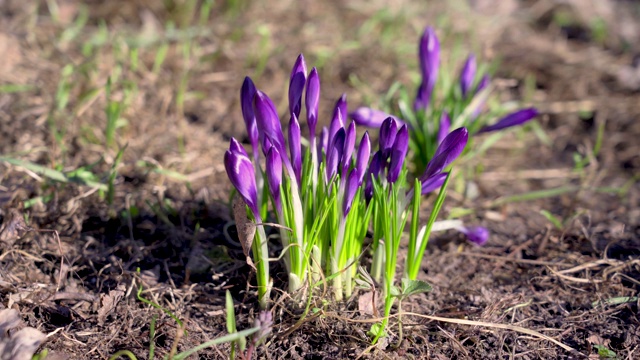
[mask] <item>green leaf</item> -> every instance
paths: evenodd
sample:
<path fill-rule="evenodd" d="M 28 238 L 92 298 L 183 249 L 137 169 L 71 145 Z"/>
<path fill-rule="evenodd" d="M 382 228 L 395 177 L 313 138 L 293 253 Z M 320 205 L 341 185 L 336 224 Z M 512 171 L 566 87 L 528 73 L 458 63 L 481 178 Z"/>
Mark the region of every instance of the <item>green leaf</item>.
<path fill-rule="evenodd" d="M 387 334 L 384 330 L 385 326 L 381 323 L 376 323 L 371 326 L 371 327 L 367 334 L 370 336 L 378 338 L 387 336 Z"/>
<path fill-rule="evenodd" d="M 595 347 L 598 351 L 598 355 L 602 358 L 607 359 L 616 359 L 618 358 L 617 354 L 603 345 L 594 345 L 594 349 Z"/>
<path fill-rule="evenodd" d="M 406 278 L 402 278 L 402 296 L 407 297 L 415 294 L 424 293 L 430 292 L 432 289 L 431 285 L 421 280 L 413 280 Z"/>

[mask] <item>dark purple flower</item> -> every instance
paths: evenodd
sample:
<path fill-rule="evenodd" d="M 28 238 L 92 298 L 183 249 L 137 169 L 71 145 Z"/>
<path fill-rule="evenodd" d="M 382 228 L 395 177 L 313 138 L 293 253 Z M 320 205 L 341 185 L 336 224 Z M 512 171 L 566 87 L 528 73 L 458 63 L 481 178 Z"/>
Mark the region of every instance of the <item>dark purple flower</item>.
<path fill-rule="evenodd" d="M 281 211 L 282 208 L 280 194 L 280 188 L 282 181 L 282 163 L 281 156 L 278 152 L 276 148 L 272 146 L 267 153 L 266 158 L 266 164 L 265 168 L 268 185 L 269 190 L 274 200 L 274 204 L 277 210 Z"/>
<path fill-rule="evenodd" d="M 350 210 L 356 193 L 358 191 L 359 185 L 357 170 L 355 167 L 349 174 L 347 179 L 345 192 L 344 194 L 342 207 L 343 211 L 343 218 L 347 218 L 346 217 Z"/>
<path fill-rule="evenodd" d="M 285 150 L 285 143 L 279 118 L 275 107 L 269 96 L 258 90 L 254 98 L 254 108 L 258 127 L 260 128 L 266 138 L 270 141 L 272 145 L 276 147 L 281 154 L 283 154 Z"/>
<path fill-rule="evenodd" d="M 439 64 L 439 55 L 440 47 L 438 39 L 433 28 L 427 27 L 422 36 L 419 45 L 419 58 L 422 77 L 422 83 L 419 89 L 414 106 L 414 110 L 422 110 L 428 107 L 432 92 L 437 79 Z"/>
<path fill-rule="evenodd" d="M 379 150 L 373 156 L 370 164 L 366 174 L 365 197 L 368 203 L 371 199 L 373 195 L 373 178 L 379 178 L 382 168 L 383 164 L 382 163 L 382 156 Z"/>
<path fill-rule="evenodd" d="M 320 80 L 315 66 L 311 71 L 307 80 L 305 103 L 307 115 L 307 123 L 309 128 L 310 138 L 310 142 L 313 144 L 315 138 L 317 121 L 318 121 L 318 112 L 320 93 Z"/>
<path fill-rule="evenodd" d="M 248 135 L 254 153 L 254 157 L 257 161 L 258 155 L 259 136 L 255 114 L 253 108 L 253 100 L 256 93 L 255 85 L 249 77 L 245 77 L 241 90 L 241 108 Z"/>
<path fill-rule="evenodd" d="M 224 155 L 224 163 L 227 174 L 232 184 L 237 190 L 255 216 L 259 215 L 257 200 L 257 189 L 253 164 L 247 156 L 238 152 L 232 152 L 231 150 L 227 150 Z"/>
<path fill-rule="evenodd" d="M 289 145 L 290 156 L 292 164 L 293 169 L 296 177 L 297 183 L 300 183 L 301 179 L 302 164 L 301 149 L 301 135 L 300 126 L 296 115 L 293 114 L 289 123 L 288 133 Z"/>
<path fill-rule="evenodd" d="M 345 139 L 343 153 L 341 161 L 343 167 L 343 171 L 346 175 L 346 170 L 348 170 L 351 164 L 351 160 L 353 152 L 355 146 L 356 134 L 356 124 L 352 121 L 347 128 L 345 136 Z"/>
<path fill-rule="evenodd" d="M 395 141 L 396 136 L 397 132 L 397 125 L 393 118 L 389 117 L 382 124 L 380 128 L 379 135 L 379 150 L 382 156 L 381 161 L 386 162 L 391 152 L 391 149 Z"/>
<path fill-rule="evenodd" d="M 357 153 L 356 158 L 355 168 L 358 169 L 358 184 L 361 185 L 363 181 L 366 171 L 370 156 L 371 148 L 371 143 L 369 137 L 368 132 L 365 132 L 359 144 Z"/>
<path fill-rule="evenodd" d="M 441 172 L 459 156 L 465 148 L 468 138 L 468 132 L 466 128 L 460 128 L 453 131 L 448 135 L 445 138 L 436 150 L 434 156 L 428 164 L 424 174 L 419 178 L 423 182 L 432 177 L 432 176 Z"/>
<path fill-rule="evenodd" d="M 439 173 L 434 175 L 430 178 L 423 182 L 421 186 L 421 195 L 425 195 L 441 187 L 448 176 L 448 172 Z"/>
<path fill-rule="evenodd" d="M 346 134 L 344 128 L 340 128 L 332 140 L 327 150 L 326 171 L 326 182 L 328 183 L 333 176 L 337 173 L 338 167 L 343 154 L 345 139 Z"/>
<path fill-rule="evenodd" d="M 229 151 L 233 152 L 232 153 L 248 157 L 248 155 L 246 151 L 242 145 L 234 138 L 232 137 L 230 141 L 230 146 Z"/>
<path fill-rule="evenodd" d="M 263 136 L 262 139 L 261 145 L 262 147 L 262 151 L 265 156 L 268 152 L 269 149 L 273 146 L 271 142 L 268 138 Z"/>
<path fill-rule="evenodd" d="M 320 140 L 318 144 L 317 143 L 318 149 L 318 159 L 322 161 L 322 156 L 323 152 L 327 155 L 328 155 L 329 135 L 329 131 L 327 127 L 323 127 L 320 136 Z"/>
<path fill-rule="evenodd" d="M 479 132 L 479 133 L 495 131 L 510 127 L 521 125 L 531 120 L 540 114 L 538 112 L 535 108 L 527 108 L 515 112 L 508 115 L 499 120 L 498 122 L 493 125 L 483 127 Z"/>
<path fill-rule="evenodd" d="M 382 125 L 383 121 L 390 117 L 396 121 L 396 126 L 400 127 L 403 123 L 402 121 L 395 117 L 382 111 L 376 110 L 366 107 L 360 107 L 350 114 L 350 118 L 358 125 L 367 127 L 378 128 Z"/>
<path fill-rule="evenodd" d="M 460 77 L 460 85 L 463 97 L 466 97 L 472 88 L 476 73 L 476 61 L 475 57 L 472 53 L 467 59 L 462 69 Z"/>
<path fill-rule="evenodd" d="M 447 112 L 443 112 L 440 119 L 438 131 L 437 136 L 437 143 L 440 144 L 448 134 L 450 129 L 450 118 Z"/>
<path fill-rule="evenodd" d="M 395 183 L 399 176 L 403 166 L 404 162 L 408 149 L 409 141 L 409 137 L 408 130 L 406 124 L 398 130 L 391 152 L 391 158 L 388 171 L 387 179 L 389 183 Z"/>
<path fill-rule="evenodd" d="M 346 106 L 347 108 L 346 99 L 346 95 L 343 94 L 337 101 L 335 105 L 332 118 L 329 129 L 329 139 L 333 139 L 339 128 L 344 128 L 344 122 L 346 119 L 345 114 L 346 116 Z"/>
<path fill-rule="evenodd" d="M 476 245 L 481 246 L 486 243 L 488 239 L 490 234 L 487 228 L 485 228 L 480 226 L 468 227 L 461 226 L 463 227 L 458 228 L 459 231 L 466 235 L 467 239 Z"/>
<path fill-rule="evenodd" d="M 489 75 L 485 74 L 480 80 L 476 89 L 476 93 L 478 93 L 485 89 L 489 84 L 490 83 L 490 79 Z"/>
<path fill-rule="evenodd" d="M 301 108 L 301 102 L 306 80 L 307 70 L 304 57 L 301 53 L 296 60 L 291 73 L 289 87 L 289 105 L 290 115 L 298 117 L 300 116 Z"/>

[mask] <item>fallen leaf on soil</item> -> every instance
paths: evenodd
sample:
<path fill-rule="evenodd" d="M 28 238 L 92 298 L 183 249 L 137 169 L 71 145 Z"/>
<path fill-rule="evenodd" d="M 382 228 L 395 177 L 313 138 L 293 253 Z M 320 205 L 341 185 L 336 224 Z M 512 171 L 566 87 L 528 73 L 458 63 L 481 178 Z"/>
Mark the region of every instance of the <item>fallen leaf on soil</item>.
<path fill-rule="evenodd" d="M 247 259 L 247 263 L 251 265 L 253 264 L 249 256 L 250 251 L 255 235 L 256 229 L 256 225 L 247 218 L 246 211 L 246 203 L 240 196 L 236 195 L 233 201 L 233 213 L 239 240 L 243 250 L 243 252 Z"/>
<path fill-rule="evenodd" d="M 608 339 L 606 339 L 597 334 L 591 334 L 587 339 L 591 344 L 596 345 L 600 345 L 609 346 L 610 340 Z"/>
<path fill-rule="evenodd" d="M 15 309 L 5 309 L 0 312 L 0 360 L 30 360 L 38 348 L 44 341 L 46 337 L 43 333 L 34 328 L 28 327 L 24 328 L 19 331 L 14 333 L 9 336 L 7 331 L 21 325 L 20 315 Z"/>
<path fill-rule="evenodd" d="M 98 311 L 98 323 L 102 326 L 105 322 L 108 315 L 113 312 L 120 300 L 124 297 L 126 289 L 124 284 L 119 284 L 116 289 L 110 290 L 108 295 L 102 294 L 100 300 L 101 307 Z"/>
<path fill-rule="evenodd" d="M 6 243 L 10 246 L 17 240 L 24 236 L 28 232 L 32 230 L 25 222 L 22 214 L 19 210 L 15 209 L 9 209 L 4 221 L 0 230 L 0 242 Z"/>
<path fill-rule="evenodd" d="M 362 294 L 358 299 L 358 309 L 361 315 L 374 315 L 376 311 L 374 307 L 374 298 L 373 300 L 374 293 L 373 291 L 369 291 Z"/>

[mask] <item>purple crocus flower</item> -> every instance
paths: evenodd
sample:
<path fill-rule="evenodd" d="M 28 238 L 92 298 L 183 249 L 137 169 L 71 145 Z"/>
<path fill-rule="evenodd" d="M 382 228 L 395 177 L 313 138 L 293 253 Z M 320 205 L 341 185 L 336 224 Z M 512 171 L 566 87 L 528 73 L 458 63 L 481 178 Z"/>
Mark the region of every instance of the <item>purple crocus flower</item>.
<path fill-rule="evenodd" d="M 349 174 L 346 183 L 346 187 L 343 199 L 342 210 L 343 208 L 343 218 L 347 218 L 346 217 L 350 210 L 356 193 L 359 187 L 358 175 L 358 171 L 355 167 Z"/>
<path fill-rule="evenodd" d="M 480 226 L 466 227 L 462 226 L 457 229 L 461 232 L 466 236 L 469 241 L 479 246 L 484 245 L 487 241 L 489 237 L 490 233 L 489 233 L 488 229 Z"/>
<path fill-rule="evenodd" d="M 406 155 L 408 150 L 409 138 L 408 130 L 406 124 L 398 130 L 391 152 L 391 158 L 388 171 L 387 177 L 388 183 L 395 183 L 399 176 L 403 166 Z"/>
<path fill-rule="evenodd" d="M 421 188 L 421 195 L 425 195 L 441 187 L 444 183 L 448 175 L 447 171 L 442 173 L 439 173 L 432 176 L 422 183 Z"/>
<path fill-rule="evenodd" d="M 353 152 L 355 146 L 356 134 L 356 124 L 352 121 L 347 128 L 346 132 L 345 137 L 344 147 L 341 161 L 343 169 L 343 173 L 346 174 L 346 172 L 349 168 L 351 164 L 351 160 Z"/>
<path fill-rule="evenodd" d="M 227 150 L 224 155 L 224 163 L 227 174 L 231 182 L 255 216 L 259 216 L 257 194 L 257 190 L 254 167 L 247 155 L 238 152 Z"/>
<path fill-rule="evenodd" d="M 379 128 L 386 119 L 390 117 L 394 119 L 398 127 L 405 123 L 393 116 L 382 111 L 376 110 L 366 107 L 360 107 L 349 115 L 350 117 L 357 125 L 374 128 Z"/>
<path fill-rule="evenodd" d="M 476 89 L 476 93 L 478 93 L 485 89 L 489 84 L 490 83 L 490 79 L 489 75 L 485 74 L 486 75 L 483 75 L 478 84 Z"/>
<path fill-rule="evenodd" d="M 236 139 L 232 137 L 230 143 L 229 151 L 233 152 L 232 153 L 248 157 L 248 155 L 246 151 L 242 145 Z"/>
<path fill-rule="evenodd" d="M 450 122 L 450 118 L 447 112 L 443 112 L 440 118 L 438 131 L 437 136 L 437 144 L 441 144 L 444 139 L 448 134 L 450 129 L 451 124 Z"/>
<path fill-rule="evenodd" d="M 433 176 L 441 172 L 459 156 L 465 148 L 468 138 L 468 132 L 466 128 L 460 128 L 453 131 L 448 135 L 445 138 L 436 150 L 434 156 L 428 164 L 424 174 L 419 178 L 423 183 Z"/>
<path fill-rule="evenodd" d="M 289 105 L 290 115 L 298 117 L 300 116 L 301 108 L 301 102 L 306 80 L 307 70 L 304 57 L 301 53 L 296 60 L 291 73 L 289 87 Z"/>
<path fill-rule="evenodd" d="M 320 79 L 316 68 L 314 67 L 311 71 L 307 80 L 305 99 L 305 103 L 307 115 L 307 123 L 309 128 L 310 138 L 310 143 L 313 144 L 315 140 L 316 128 L 318 117 L 318 113 L 320 93 Z"/>
<path fill-rule="evenodd" d="M 326 182 L 328 183 L 333 176 L 337 173 L 338 167 L 343 154 L 345 139 L 346 134 L 344 128 L 340 128 L 335 135 L 330 144 L 327 150 L 326 171 Z"/>
<path fill-rule="evenodd" d="M 265 167 L 269 190 L 274 200 L 274 205 L 279 213 L 282 209 L 280 194 L 280 186 L 282 182 L 282 163 L 281 156 L 278 152 L 276 148 L 272 146 L 267 153 L 266 158 L 266 167 Z"/>
<path fill-rule="evenodd" d="M 270 141 L 272 145 L 276 147 L 281 154 L 285 154 L 285 143 L 279 118 L 275 106 L 269 97 L 261 91 L 257 90 L 254 100 L 254 108 L 258 127 L 260 128 L 266 138 Z"/>
<path fill-rule="evenodd" d="M 248 135 L 254 155 L 255 162 L 258 160 L 259 133 L 257 127 L 255 114 L 253 108 L 253 100 L 256 93 L 256 89 L 254 83 L 249 77 L 245 77 L 241 90 L 241 108 Z"/>
<path fill-rule="evenodd" d="M 439 55 L 440 47 L 438 39 L 433 28 L 427 26 L 420 40 L 419 47 L 419 58 L 422 77 L 422 82 L 418 90 L 415 103 L 414 104 L 414 111 L 423 110 L 428 107 L 433 89 L 436 83 L 439 65 Z"/>
<path fill-rule="evenodd" d="M 378 178 L 383 167 L 381 151 L 377 151 L 373 156 L 366 175 L 365 196 L 367 203 L 370 201 L 373 195 L 373 178 Z"/>
<path fill-rule="evenodd" d="M 320 136 L 320 140 L 317 146 L 318 146 L 318 159 L 322 159 L 322 155 L 323 151 L 327 156 L 328 154 L 329 138 L 329 131 L 328 129 L 325 125 L 322 129 Z"/>
<path fill-rule="evenodd" d="M 466 97 L 472 88 L 476 73 L 476 61 L 475 57 L 472 53 L 467 59 L 462 69 L 460 77 L 460 85 L 463 97 Z"/>
<path fill-rule="evenodd" d="M 296 115 L 293 113 L 289 123 L 288 133 L 289 145 L 290 156 L 292 164 L 293 169 L 296 177 L 297 183 L 301 183 L 302 160 L 301 153 L 301 135 L 300 126 Z"/>
<path fill-rule="evenodd" d="M 344 128 L 344 124 L 346 112 L 346 95 L 343 94 L 336 102 L 334 109 L 332 118 L 329 129 L 329 138 L 332 139 L 340 128 Z"/>
<path fill-rule="evenodd" d="M 365 132 L 359 144 L 357 153 L 356 158 L 355 168 L 358 169 L 358 185 L 362 185 L 367 166 L 369 161 L 371 149 L 371 144 L 368 132 Z"/>
<path fill-rule="evenodd" d="M 382 158 L 381 159 L 384 163 L 388 159 L 395 141 L 397 132 L 397 125 L 393 118 L 389 117 L 382 124 L 380 128 L 379 135 L 379 150 L 381 153 Z"/>
<path fill-rule="evenodd" d="M 531 120 L 540 114 L 538 112 L 535 108 L 526 108 L 507 115 L 501 119 L 493 125 L 486 126 L 480 129 L 478 133 L 488 132 L 495 131 L 510 127 L 521 125 Z"/>

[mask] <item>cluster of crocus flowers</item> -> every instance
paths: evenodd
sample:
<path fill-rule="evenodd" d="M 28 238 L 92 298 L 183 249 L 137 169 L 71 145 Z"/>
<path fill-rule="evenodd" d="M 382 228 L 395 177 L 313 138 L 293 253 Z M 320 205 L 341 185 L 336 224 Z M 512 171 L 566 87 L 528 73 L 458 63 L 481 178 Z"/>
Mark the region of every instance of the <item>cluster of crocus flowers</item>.
<path fill-rule="evenodd" d="M 278 111 L 270 98 L 256 87 L 250 78 L 246 77 L 241 90 L 241 107 L 253 154 L 251 158 L 237 140 L 231 139 L 229 150 L 225 154 L 225 167 L 231 182 L 246 205 L 247 215 L 256 225 L 257 230 L 251 247 L 253 260 L 257 270 L 258 294 L 264 308 L 271 285 L 268 263 L 269 247 L 261 219 L 272 217 L 279 225 L 283 261 L 288 275 L 290 293 L 304 294 L 307 289 L 330 278 L 334 297 L 338 300 L 351 295 L 367 232 L 373 227 L 375 249 L 385 249 L 389 244 L 396 251 L 409 213 L 416 213 L 420 208 L 413 205 L 422 195 L 442 187 L 448 174 L 445 169 L 462 153 L 467 141 L 467 130 L 461 127 L 445 135 L 430 165 L 416 182 L 418 189 L 407 185 L 405 159 L 409 150 L 410 127 L 391 116 L 381 122 L 378 147 L 375 152 L 367 131 L 358 137 L 356 121 L 348 122 L 348 106 L 346 96 L 342 95 L 335 104 L 329 126 L 317 130 L 320 94 L 320 78 L 315 67 L 308 73 L 304 58 L 301 54 L 293 66 L 289 84 L 286 138 Z M 378 266 L 387 268 L 384 281 L 394 283 L 396 256 L 379 250 Z M 424 231 L 411 262 L 420 261 L 419 251 L 424 252 Z M 299 119 L 306 119 L 308 138 L 303 140 Z"/>
<path fill-rule="evenodd" d="M 440 43 L 433 28 L 427 27 L 420 39 L 418 49 L 421 81 L 412 99 L 406 91 L 402 90 L 397 103 L 389 106 L 394 114 L 366 107 L 361 107 L 350 113 L 351 119 L 359 125 L 377 128 L 390 116 L 398 127 L 406 124 L 409 130 L 411 162 L 410 168 L 415 177 L 428 171 L 428 167 L 438 155 L 437 150 L 447 136 L 455 129 L 463 127 L 467 129 L 472 140 L 476 134 L 493 132 L 524 124 L 538 116 L 538 111 L 534 108 L 521 109 L 505 115 L 497 116 L 505 111 L 487 111 L 486 102 L 492 89 L 489 76 L 480 70 L 475 56 L 471 54 L 462 65 L 457 82 L 439 81 L 440 65 Z M 488 233 L 485 228 L 456 226 L 471 242 L 481 245 L 487 241 Z M 435 187 L 444 180 L 444 174 L 427 181 L 424 175 L 420 177 L 424 189 Z M 496 117 L 500 118 L 493 122 Z"/>

